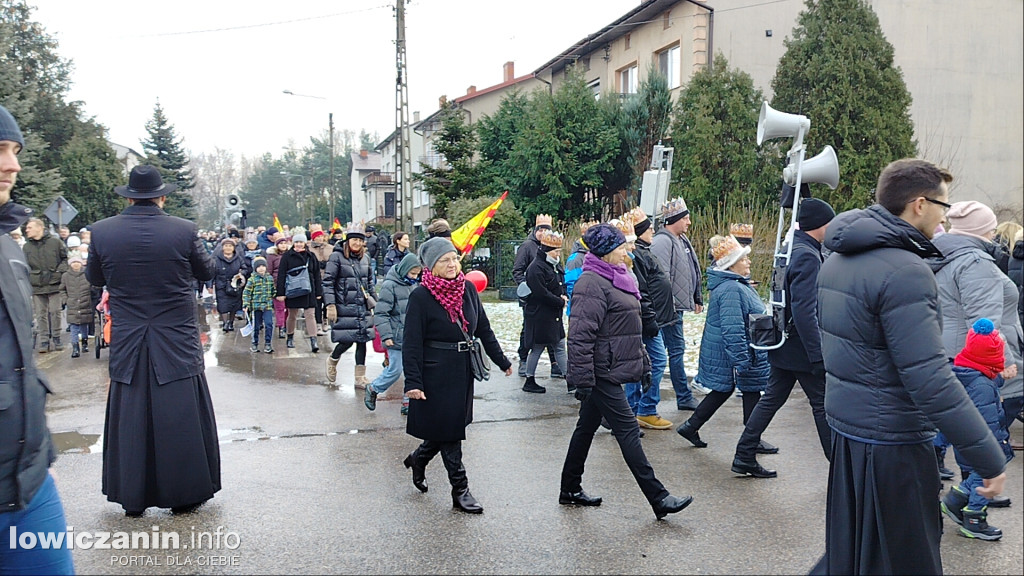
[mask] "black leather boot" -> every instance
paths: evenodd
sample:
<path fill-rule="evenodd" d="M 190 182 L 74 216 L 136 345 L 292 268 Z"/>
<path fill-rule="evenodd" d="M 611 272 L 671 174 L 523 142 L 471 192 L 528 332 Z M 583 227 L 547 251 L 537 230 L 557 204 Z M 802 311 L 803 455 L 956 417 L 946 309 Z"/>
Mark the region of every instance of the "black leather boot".
<path fill-rule="evenodd" d="M 76 358 L 80 357 L 80 350 L 79 343 L 76 341 L 72 343 L 72 351 L 71 356 L 72 358 Z"/>
<path fill-rule="evenodd" d="M 452 489 L 453 508 L 472 514 L 479 514 L 483 513 L 483 508 L 470 492 L 468 486 L 468 479 L 462 461 L 461 442 L 453 442 L 444 446 L 441 451 L 441 455 L 447 470 Z"/>
<path fill-rule="evenodd" d="M 286 343 L 286 347 L 289 348 L 295 348 L 294 341 L 294 335 L 292 334 L 288 334 L 287 336 Z"/>
<path fill-rule="evenodd" d="M 707 443 L 701 440 L 698 431 L 691 426 L 688 419 L 684 424 L 677 428 L 677 433 L 686 439 L 697 448 L 702 448 L 707 447 Z"/>
<path fill-rule="evenodd" d="M 317 353 L 319 350 L 318 344 L 317 337 L 313 336 L 314 337 L 310 337 L 311 349 L 312 353 Z"/>
<path fill-rule="evenodd" d="M 414 486 L 419 490 L 424 493 L 428 491 L 428 486 L 425 480 L 425 465 L 422 464 L 417 456 L 417 451 L 414 451 L 407 456 L 403 463 L 406 468 L 412 470 L 413 482 Z"/>
<path fill-rule="evenodd" d="M 952 480 L 955 476 L 954 472 L 946 467 L 944 463 L 944 448 L 936 446 L 934 448 L 941 481 L 942 480 Z"/>

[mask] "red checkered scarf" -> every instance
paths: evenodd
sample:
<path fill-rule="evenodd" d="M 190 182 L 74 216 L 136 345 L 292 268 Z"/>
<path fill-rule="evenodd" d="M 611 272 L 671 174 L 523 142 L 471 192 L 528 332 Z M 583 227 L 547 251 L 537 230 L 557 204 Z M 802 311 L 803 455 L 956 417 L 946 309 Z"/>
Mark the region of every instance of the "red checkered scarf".
<path fill-rule="evenodd" d="M 463 298 L 465 290 L 465 278 L 464 273 L 460 271 L 454 279 L 449 280 L 433 275 L 428 268 L 424 268 L 421 275 L 421 283 L 433 296 L 447 312 L 452 322 L 457 324 L 461 323 L 463 330 L 469 331 L 469 326 L 463 310 Z"/>

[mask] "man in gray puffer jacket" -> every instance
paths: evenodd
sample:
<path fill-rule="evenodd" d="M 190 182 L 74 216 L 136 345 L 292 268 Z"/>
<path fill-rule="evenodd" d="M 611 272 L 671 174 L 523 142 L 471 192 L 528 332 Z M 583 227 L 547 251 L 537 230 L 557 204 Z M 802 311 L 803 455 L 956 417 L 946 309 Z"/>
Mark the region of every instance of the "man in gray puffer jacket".
<path fill-rule="evenodd" d="M 941 528 L 938 494 L 941 488 L 932 442 L 938 427 L 985 480 L 978 492 L 988 498 L 1001 493 L 1005 480 L 1005 457 L 990 430 L 953 373 L 942 343 L 936 279 L 923 258 L 942 256 L 930 241 L 935 227 L 945 219 L 951 174 L 926 161 L 910 159 L 893 162 L 882 171 L 876 190 L 876 206 L 840 213 L 828 227 L 824 245 L 834 252 L 822 265 L 818 279 L 818 302 L 823 356 L 826 372 L 826 417 L 833 431 L 826 518 L 826 553 L 811 573 L 942 573 L 939 545 Z"/>

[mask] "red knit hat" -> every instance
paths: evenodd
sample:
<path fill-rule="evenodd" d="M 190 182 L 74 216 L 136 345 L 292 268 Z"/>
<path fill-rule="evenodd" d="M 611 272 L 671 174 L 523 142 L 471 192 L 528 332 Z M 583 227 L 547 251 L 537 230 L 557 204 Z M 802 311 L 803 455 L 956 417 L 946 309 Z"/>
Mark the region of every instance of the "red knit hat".
<path fill-rule="evenodd" d="M 321 230 L 317 230 L 312 233 L 311 237 L 311 241 L 315 242 L 317 241 L 319 237 L 323 236 L 326 234 Z"/>
<path fill-rule="evenodd" d="M 976 321 L 968 333 L 964 349 L 954 358 L 954 365 L 963 367 L 972 368 L 981 372 L 988 378 L 993 378 L 1004 369 L 1004 343 L 991 320 L 984 317 Z"/>

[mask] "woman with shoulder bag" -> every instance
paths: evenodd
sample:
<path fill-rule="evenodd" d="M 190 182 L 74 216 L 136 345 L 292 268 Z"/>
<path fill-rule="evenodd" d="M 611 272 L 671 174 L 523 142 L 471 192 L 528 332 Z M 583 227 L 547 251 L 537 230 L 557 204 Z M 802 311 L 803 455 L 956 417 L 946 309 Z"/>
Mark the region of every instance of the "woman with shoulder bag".
<path fill-rule="evenodd" d="M 677 433 L 699 449 L 708 445 L 699 437 L 699 430 L 732 395 L 738 387 L 742 395 L 744 426 L 761 398 L 761 393 L 768 384 L 769 368 L 767 351 L 751 349 L 747 326 L 748 315 L 763 313 L 765 306 L 758 294 L 750 285 L 750 247 L 741 245 L 733 235 L 712 237 L 710 243 L 713 266 L 708 269 L 707 275 L 710 298 L 701 343 L 697 378 L 705 386 L 711 389 L 697 407 L 691 417 L 677 429 Z M 767 451 L 775 448 L 762 441 L 759 449 Z"/>
<path fill-rule="evenodd" d="M 366 378 L 366 342 L 373 340 L 373 312 L 376 301 L 373 285 L 371 264 L 365 248 L 366 238 L 362 223 L 351 223 L 346 227 L 346 241 L 336 243 L 326 265 L 323 278 L 323 290 L 327 318 L 331 326 L 331 341 L 337 343 L 326 362 L 327 380 L 332 383 L 336 380 L 338 363 L 342 354 L 355 344 L 356 363 L 354 372 L 355 388 L 364 390 L 369 382 Z"/>
<path fill-rule="evenodd" d="M 286 347 L 294 348 L 294 334 L 299 314 L 303 316 L 305 323 L 305 331 L 310 340 L 311 350 L 314 354 L 319 350 L 316 333 L 315 309 L 318 300 L 322 298 L 322 287 L 319 281 L 319 264 L 315 257 L 307 248 L 307 239 L 304 233 L 299 233 L 292 236 L 292 247 L 283 254 L 279 263 L 276 297 L 278 301 L 284 301 L 287 310 L 286 327 Z"/>
<path fill-rule="evenodd" d="M 420 245 L 419 254 L 423 267 L 421 286 L 412 291 L 407 309 L 402 351 L 405 377 L 405 391 L 410 400 L 406 433 L 424 441 L 404 461 L 405 466 L 412 469 L 413 483 L 419 491 L 426 492 L 425 468 L 434 456 L 440 452 L 452 487 L 453 507 L 464 512 L 478 514 L 484 510 L 469 491 L 467 475 L 462 463 L 461 441 L 465 439 L 466 426 L 472 422 L 474 374 L 471 358 L 474 347 L 482 345 L 488 357 L 509 377 L 512 372 L 511 363 L 501 350 L 475 289 L 462 273 L 457 251 L 449 239 L 437 236 Z M 466 342 L 469 335 L 476 343 Z"/>

